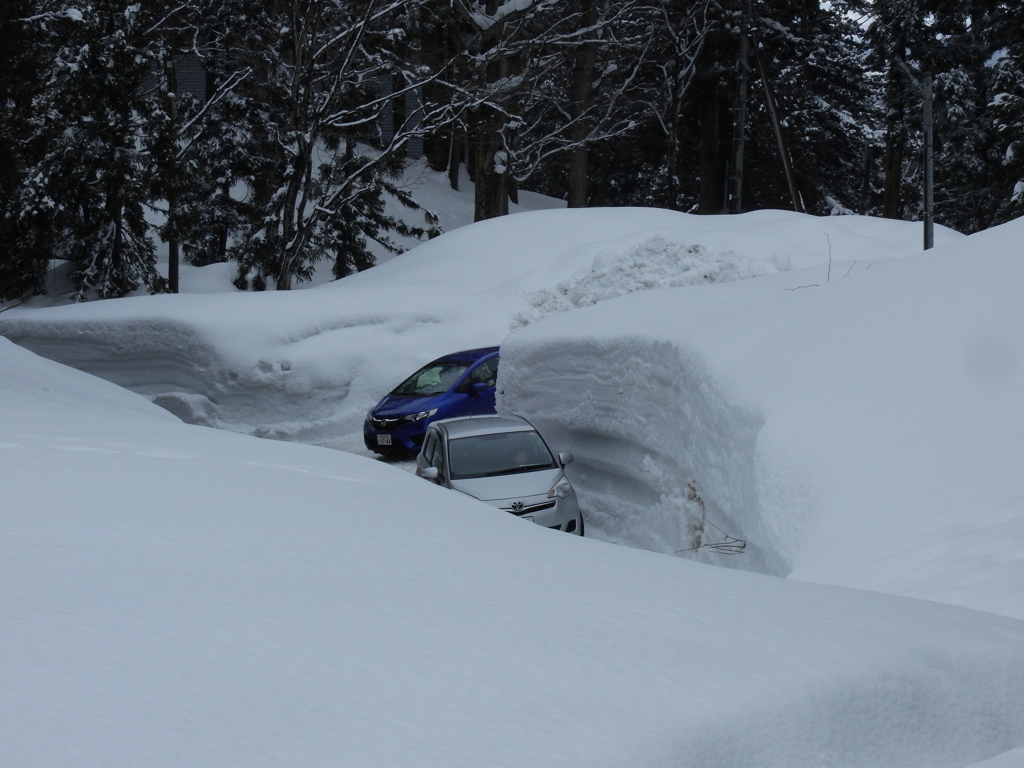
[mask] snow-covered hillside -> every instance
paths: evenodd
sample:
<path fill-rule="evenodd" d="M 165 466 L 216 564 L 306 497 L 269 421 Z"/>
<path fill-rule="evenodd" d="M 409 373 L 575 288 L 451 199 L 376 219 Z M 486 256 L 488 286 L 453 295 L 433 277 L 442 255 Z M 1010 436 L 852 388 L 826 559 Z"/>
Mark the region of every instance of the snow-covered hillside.
<path fill-rule="evenodd" d="M 830 277 L 823 265 L 731 284 L 672 289 L 621 298 L 533 323 L 503 341 L 501 380 L 505 395 L 499 408 L 528 416 L 578 461 L 569 469 L 589 515 L 588 530 L 607 539 L 667 553 L 727 541 L 726 535 L 749 541 L 745 555 L 723 555 L 706 546 L 686 556 L 812 581 L 888 591 L 1024 617 L 1024 300 L 1024 219 L 898 261 L 833 263 Z"/>
<path fill-rule="evenodd" d="M 960 767 L 1024 746 L 1024 622 L 952 606 L 724 569 L 549 531 L 371 460 L 338 452 L 184 425 L 135 394 L 39 357 L 0 338 L 0 764 L 7 766 L 214 766 L 535 767 L 688 765 L 695 768 Z"/>
<path fill-rule="evenodd" d="M 761 211 L 737 217 L 701 217 L 653 209 L 537 210 L 456 229 L 370 270 L 317 288 L 292 292 L 162 295 L 41 309 L 21 308 L 0 314 L 0 333 L 46 356 L 90 372 L 142 393 L 187 421 L 259 435 L 359 450 L 361 422 L 367 409 L 418 366 L 438 356 L 462 349 L 500 344 L 512 325 L 522 325 L 546 314 L 640 289 L 721 281 L 858 259 L 863 267 L 875 260 L 904 256 L 919 249 L 920 227 L 909 223 L 853 217 L 819 218 L 780 211 Z M 945 243 L 962 237 L 940 227 L 937 238 Z"/>

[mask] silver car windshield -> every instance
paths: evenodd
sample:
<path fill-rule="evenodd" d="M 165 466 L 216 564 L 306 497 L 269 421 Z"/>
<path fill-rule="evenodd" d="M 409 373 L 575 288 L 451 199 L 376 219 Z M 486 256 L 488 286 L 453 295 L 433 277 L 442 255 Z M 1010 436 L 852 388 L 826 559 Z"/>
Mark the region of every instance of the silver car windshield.
<path fill-rule="evenodd" d="M 451 387 L 471 365 L 473 361 L 450 361 L 446 362 L 430 364 L 420 369 L 397 387 L 389 394 L 401 396 L 428 396 L 442 394 L 448 391 Z"/>
<path fill-rule="evenodd" d="M 449 440 L 450 475 L 453 480 L 486 477 L 555 468 L 558 466 L 549 450 L 537 432 L 532 430 L 471 436 Z"/>

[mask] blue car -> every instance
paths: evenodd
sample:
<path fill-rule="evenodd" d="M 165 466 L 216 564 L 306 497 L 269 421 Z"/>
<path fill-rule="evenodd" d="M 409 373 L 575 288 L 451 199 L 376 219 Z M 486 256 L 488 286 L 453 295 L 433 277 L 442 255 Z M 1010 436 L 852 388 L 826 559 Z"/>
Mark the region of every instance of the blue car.
<path fill-rule="evenodd" d="M 364 425 L 364 444 L 370 450 L 383 455 L 410 454 L 419 452 L 428 425 L 434 420 L 495 413 L 495 390 L 499 357 L 499 347 L 489 347 L 453 353 L 432 361 L 404 381 L 368 412 Z"/>

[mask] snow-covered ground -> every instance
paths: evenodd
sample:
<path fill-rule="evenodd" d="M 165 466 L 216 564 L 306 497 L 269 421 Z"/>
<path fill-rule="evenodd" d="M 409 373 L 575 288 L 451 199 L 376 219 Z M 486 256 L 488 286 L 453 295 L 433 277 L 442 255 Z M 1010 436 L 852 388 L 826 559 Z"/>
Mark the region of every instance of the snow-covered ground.
<path fill-rule="evenodd" d="M 870 261 L 903 256 L 919 249 L 920 228 L 908 223 L 852 217 L 818 218 L 780 211 L 763 211 L 736 217 L 701 217 L 654 209 L 534 210 L 454 230 L 370 270 L 327 285 L 288 293 L 200 293 L 141 297 L 50 308 L 21 308 L 0 314 L 0 333 L 44 355 L 95 374 L 142 393 L 189 422 L 259 435 L 361 451 L 361 424 L 367 409 L 422 363 L 456 350 L 500 344 L 511 328 L 547 314 L 640 289 L 728 280 L 859 258 L 865 267 Z M 223 265 L 213 265 L 211 284 L 228 276 Z M 941 228 L 937 236 L 942 243 L 962 237 Z"/>
<path fill-rule="evenodd" d="M 374 461 L 339 452 L 185 425 L 131 392 L 41 358 L 0 338 L 0 617 L 0 764 L 7 766 L 338 766 L 473 768 L 481 766 L 655 766 L 816 768 L 820 766 L 957 767 L 1001 755 L 993 765 L 1018 765 L 1024 732 L 1024 621 L 925 601 L 735 571 L 548 531 Z"/>
<path fill-rule="evenodd" d="M 798 579 L 906 594 L 1024 618 L 1024 382 L 1023 219 L 899 261 L 833 264 L 831 281 L 821 266 L 727 284 L 664 290 L 617 299 L 532 324 L 503 341 L 501 409 L 524 414 L 578 459 L 571 469 L 592 529 L 608 539 L 667 553 L 727 541 L 725 534 L 748 541 L 747 554 L 723 555 L 708 546 L 688 555 Z"/>
<path fill-rule="evenodd" d="M 288 293 L 238 293 L 228 265 L 182 270 L 182 294 L 3 311 L 0 354 L 0 765 L 747 766 L 1024 766 L 1024 411 L 1023 220 L 967 238 L 940 228 L 935 251 L 920 253 L 920 225 L 850 216 L 819 218 L 778 211 L 708 218 L 650 209 L 559 210 L 557 201 L 524 195 L 524 212 L 468 227 L 466 196 L 425 172 L 419 197 L 450 232 L 357 276 Z M 364 411 L 419 365 L 443 353 L 501 343 L 500 409 L 525 415 L 577 460 L 568 467 L 587 517 L 587 540 L 543 530 L 361 455 Z"/>

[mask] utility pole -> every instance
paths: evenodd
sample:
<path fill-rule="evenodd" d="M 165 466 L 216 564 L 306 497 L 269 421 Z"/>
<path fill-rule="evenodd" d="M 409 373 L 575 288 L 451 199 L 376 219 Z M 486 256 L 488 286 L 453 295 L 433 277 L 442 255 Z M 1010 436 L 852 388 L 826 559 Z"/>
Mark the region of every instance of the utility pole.
<path fill-rule="evenodd" d="M 924 188 L 923 192 L 924 250 L 934 248 L 934 166 L 933 143 L 933 107 L 932 72 L 925 72 L 922 79 L 923 107 L 924 157 Z"/>
<path fill-rule="evenodd" d="M 744 148 L 746 136 L 748 105 L 748 83 L 751 70 L 749 65 L 750 47 L 750 36 L 753 25 L 753 15 L 752 0 L 748 0 L 742 23 L 743 27 L 740 32 L 740 48 L 737 63 L 738 92 L 736 105 L 732 110 L 734 114 L 734 124 L 732 170 L 729 176 L 729 185 L 727 201 L 729 213 L 739 213 L 743 211 L 742 201 L 744 158 Z"/>
<path fill-rule="evenodd" d="M 919 80 L 912 69 L 902 60 L 896 60 L 910 79 L 922 92 L 923 105 L 922 126 L 924 137 L 923 178 L 923 197 L 924 251 L 934 247 L 934 153 L 933 130 L 933 98 L 932 75 L 930 71 L 924 72 Z"/>

